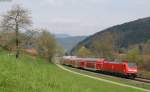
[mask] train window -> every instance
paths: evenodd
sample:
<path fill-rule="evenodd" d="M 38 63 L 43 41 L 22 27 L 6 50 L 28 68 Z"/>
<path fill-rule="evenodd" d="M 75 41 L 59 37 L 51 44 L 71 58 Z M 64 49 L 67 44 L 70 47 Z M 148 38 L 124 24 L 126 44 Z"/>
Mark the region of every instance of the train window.
<path fill-rule="evenodd" d="M 128 63 L 128 67 L 137 67 L 136 63 Z"/>

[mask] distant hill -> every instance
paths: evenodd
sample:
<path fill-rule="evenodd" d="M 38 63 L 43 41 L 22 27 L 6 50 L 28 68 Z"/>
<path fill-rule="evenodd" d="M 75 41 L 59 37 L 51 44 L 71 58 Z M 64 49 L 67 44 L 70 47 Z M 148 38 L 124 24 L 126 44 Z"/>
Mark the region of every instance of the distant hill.
<path fill-rule="evenodd" d="M 119 25 L 118 25 L 108 28 L 88 37 L 84 40 L 82 41 L 76 46 L 71 50 L 72 53 L 78 49 L 79 49 L 81 45 L 86 47 L 90 49 L 92 49 L 92 48 L 91 44 L 92 46 L 93 41 L 97 41 L 100 42 L 100 41 L 105 35 L 105 33 L 110 32 L 112 34 L 117 34 L 115 35 L 116 41 L 116 43 L 118 43 L 116 47 L 121 48 L 126 48 L 132 45 L 143 43 L 150 39 L 150 17 L 148 17 L 146 18 L 140 19 L 126 23 Z"/>
<path fill-rule="evenodd" d="M 56 38 L 61 38 L 72 37 L 70 35 L 66 34 L 54 34 Z"/>
<path fill-rule="evenodd" d="M 61 46 L 63 46 L 66 51 L 70 51 L 73 47 L 77 45 L 78 43 L 79 42 L 85 39 L 87 37 L 85 36 L 66 36 L 68 37 L 60 36 L 62 37 L 58 36 L 60 37 L 56 37 L 57 41 L 59 42 Z"/>

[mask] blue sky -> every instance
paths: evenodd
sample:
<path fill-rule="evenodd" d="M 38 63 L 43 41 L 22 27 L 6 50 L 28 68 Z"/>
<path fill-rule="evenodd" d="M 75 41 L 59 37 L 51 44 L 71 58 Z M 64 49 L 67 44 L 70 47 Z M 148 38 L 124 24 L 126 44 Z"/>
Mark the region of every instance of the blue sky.
<path fill-rule="evenodd" d="M 20 4 L 24 7 L 30 10 L 31 10 L 31 17 L 32 15 L 34 25 L 32 26 L 35 28 L 45 28 L 49 29 L 50 32 L 55 33 L 60 33 L 74 35 L 90 35 L 101 30 L 109 27 L 115 25 L 134 20 L 140 18 L 149 17 L 150 15 L 150 0 L 11 0 L 13 1 L 9 2 L 0 1 L 0 15 L 1 15 L 8 10 L 15 4 Z"/>

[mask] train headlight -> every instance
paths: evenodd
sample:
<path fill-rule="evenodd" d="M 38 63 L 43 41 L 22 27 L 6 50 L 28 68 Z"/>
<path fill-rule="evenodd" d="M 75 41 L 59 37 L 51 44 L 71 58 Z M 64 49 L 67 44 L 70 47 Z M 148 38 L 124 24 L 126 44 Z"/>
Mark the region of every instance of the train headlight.
<path fill-rule="evenodd" d="M 137 72 L 137 70 L 130 69 L 127 71 L 132 72 Z"/>

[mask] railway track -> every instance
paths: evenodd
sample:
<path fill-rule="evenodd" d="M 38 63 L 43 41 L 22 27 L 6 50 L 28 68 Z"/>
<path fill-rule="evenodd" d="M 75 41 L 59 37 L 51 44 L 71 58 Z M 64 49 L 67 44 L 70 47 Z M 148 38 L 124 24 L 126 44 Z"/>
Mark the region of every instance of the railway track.
<path fill-rule="evenodd" d="M 134 79 L 129 79 L 116 76 L 111 76 L 110 74 L 100 73 L 93 71 L 85 69 L 79 69 L 72 67 L 66 66 L 73 69 L 77 69 L 77 70 L 89 72 L 93 73 L 98 77 L 104 77 L 111 78 L 115 78 L 123 80 L 130 80 L 139 82 L 146 83 L 150 84 L 150 79 L 146 79 L 144 78 L 138 77 Z"/>
<path fill-rule="evenodd" d="M 138 77 L 134 79 L 134 80 L 146 83 L 150 83 L 150 79 L 140 78 L 142 77 Z"/>

